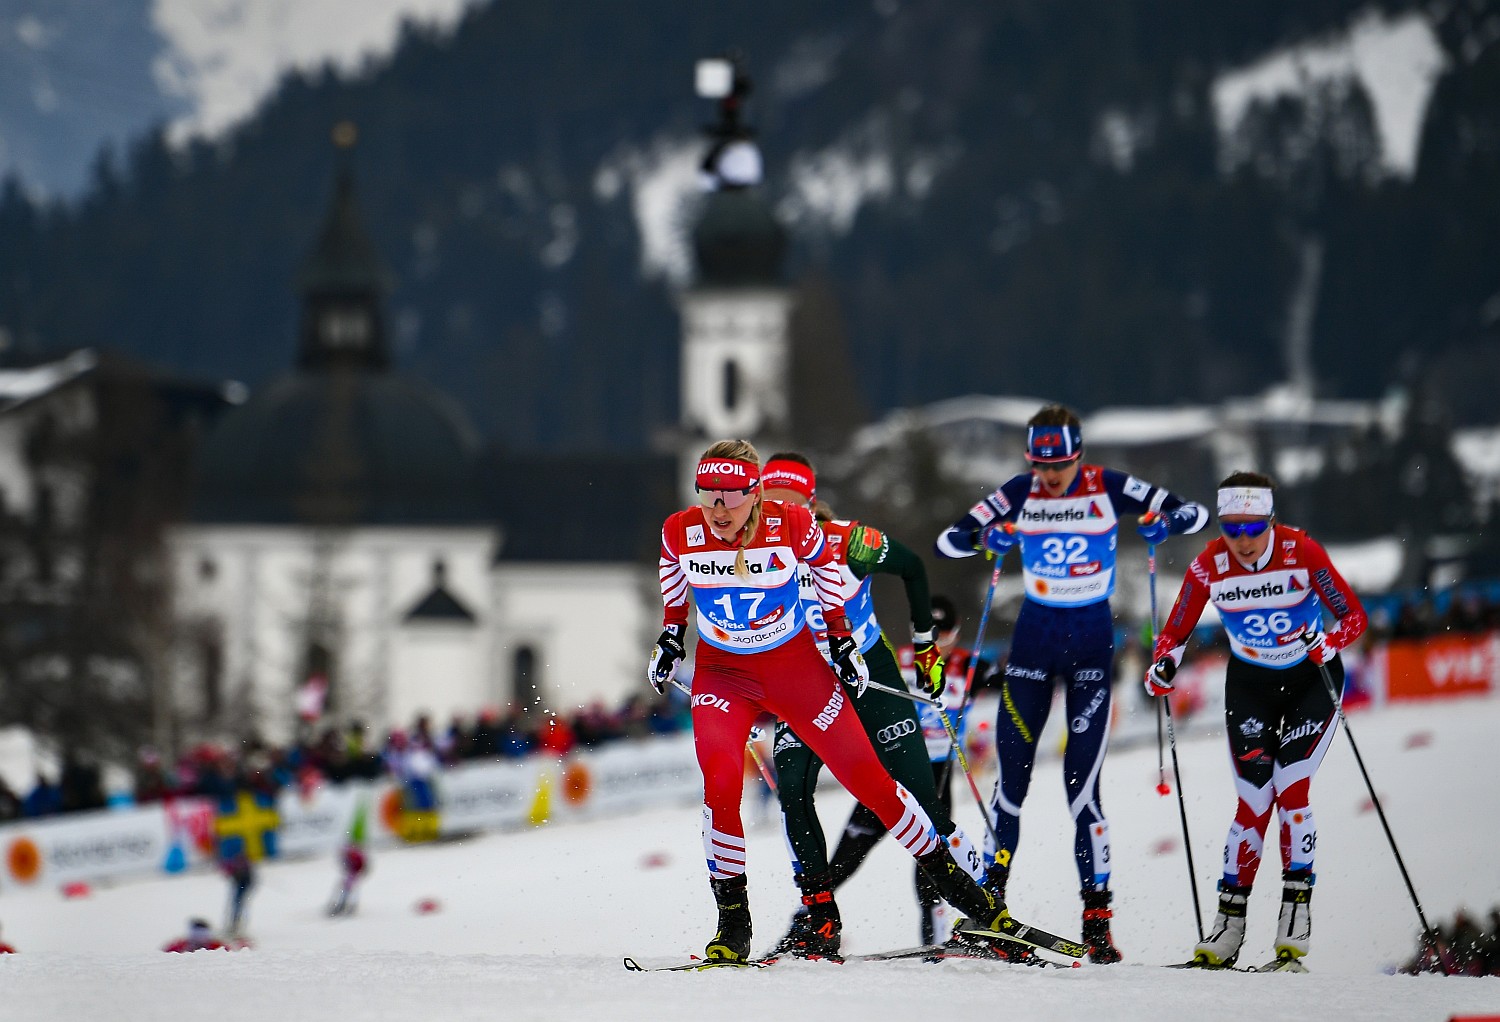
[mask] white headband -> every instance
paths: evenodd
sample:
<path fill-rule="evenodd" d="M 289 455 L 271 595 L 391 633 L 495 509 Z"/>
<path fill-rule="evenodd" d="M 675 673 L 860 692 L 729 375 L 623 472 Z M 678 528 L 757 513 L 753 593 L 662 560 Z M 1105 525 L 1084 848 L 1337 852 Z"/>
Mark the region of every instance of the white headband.
<path fill-rule="evenodd" d="M 1269 517 L 1273 515 L 1273 503 L 1272 490 L 1266 487 L 1238 486 L 1220 488 L 1217 492 L 1217 512 L 1220 517 L 1227 515 L 1245 515 Z"/>

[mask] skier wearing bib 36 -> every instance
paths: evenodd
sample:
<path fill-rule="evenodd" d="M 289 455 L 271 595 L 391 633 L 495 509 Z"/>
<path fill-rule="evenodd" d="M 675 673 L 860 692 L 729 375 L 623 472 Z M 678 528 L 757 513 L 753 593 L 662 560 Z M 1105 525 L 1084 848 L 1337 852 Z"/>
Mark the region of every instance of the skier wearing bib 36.
<path fill-rule="evenodd" d="M 1017 620 L 1004 676 L 995 737 L 998 773 L 991 814 L 1000 847 L 985 849 L 993 858 L 986 881 L 1002 901 L 1019 835 L 1021 806 L 1028 790 L 1039 737 L 1048 716 L 1056 677 L 1063 679 L 1070 730 L 1064 756 L 1064 780 L 1075 827 L 1075 854 L 1083 903 L 1083 938 L 1093 962 L 1107 964 L 1121 960 L 1111 936 L 1109 831 L 1100 800 L 1100 776 L 1108 740 L 1114 632 L 1109 600 L 1113 591 L 1118 525 L 1121 514 L 1141 515 L 1138 532 L 1151 543 L 1200 530 L 1208 520 L 1207 508 L 1116 470 L 1082 463 L 1081 427 L 1076 414 L 1058 404 L 1043 407 L 1028 423 L 1027 459 L 1032 471 L 1012 477 L 937 538 L 937 553 L 948 558 L 968 557 L 985 550 L 1001 556 L 1019 542 L 1026 595 Z"/>
<path fill-rule="evenodd" d="M 1277 522 L 1274 515 L 1272 479 L 1259 473 L 1237 472 L 1222 481 L 1216 503 L 1222 533 L 1192 563 L 1156 644 L 1144 684 L 1153 697 L 1169 693 L 1187 641 L 1207 603 L 1212 602 L 1221 617 L 1232 652 L 1225 679 L 1225 721 L 1239 804 L 1226 841 L 1218 911 L 1207 938 L 1196 947 L 1193 963 L 1210 969 L 1233 966 L 1244 940 L 1246 903 L 1262 857 L 1263 843 L 1273 804 L 1279 813 L 1283 892 L 1273 960 L 1261 971 L 1306 971 L 1299 961 L 1308 952 L 1316 829 L 1309 805 L 1310 783 L 1337 729 L 1337 712 L 1320 672 L 1327 670 L 1335 691 L 1342 692 L 1345 671 L 1338 653 L 1361 635 L 1368 621 L 1360 602 L 1319 545 L 1303 531 Z M 1322 624 L 1325 605 L 1337 621 L 1326 632 Z"/>
<path fill-rule="evenodd" d="M 911 611 L 913 637 L 925 694 L 937 697 L 943 688 L 943 661 L 935 643 L 926 570 L 919 556 L 891 536 L 858 522 L 837 520 L 830 509 L 815 497 L 816 473 L 804 456 L 790 452 L 772 455 L 761 478 L 767 498 L 810 509 L 819 525 L 842 578 L 846 612 L 852 636 L 875 682 L 905 692 L 906 684 L 874 613 L 870 582 L 877 573 L 901 577 Z M 830 864 L 823 828 L 815 812 L 815 786 L 823 762 L 786 721 L 778 720 L 775 732 L 775 764 L 784 827 L 804 908 L 795 915 L 789 931 L 772 953 L 803 957 L 837 958 L 841 942 L 841 920 L 833 892 L 850 876 L 885 829 L 873 812 L 865 810 L 874 824 L 868 846 L 846 831 Z M 857 698 L 853 687 L 845 690 L 870 741 L 893 778 L 916 798 L 957 861 L 976 881 L 982 881 L 982 861 L 978 850 L 950 818 L 948 808 L 938 797 L 915 704 L 908 699 L 871 688 Z M 802 598 L 809 629 L 825 657 L 829 640 L 811 571 L 804 566 L 800 573 Z"/>
<path fill-rule="evenodd" d="M 974 918 L 973 928 L 996 934 L 1011 921 L 1001 904 L 956 864 L 919 803 L 886 772 L 848 703 L 844 682 L 858 695 L 870 677 L 845 615 L 842 578 L 825 537 L 806 508 L 763 498 L 759 456 L 746 441 L 720 441 L 706 451 L 695 472 L 699 505 L 670 516 L 663 525 L 660 569 L 665 625 L 651 655 L 646 677 L 659 693 L 671 682 L 683 657 L 690 594 L 696 604 L 699 639 L 692 694 L 694 739 L 705 790 L 702 832 L 712 890 L 719 909 L 718 929 L 704 954 L 713 963 L 741 963 L 750 959 L 751 921 L 747 897 L 745 841 L 740 811 L 745 740 L 756 717 L 767 712 L 787 721 L 855 797 L 869 805 L 957 908 Z M 810 568 L 828 630 L 831 671 L 806 628 L 797 575 L 802 562 Z"/>

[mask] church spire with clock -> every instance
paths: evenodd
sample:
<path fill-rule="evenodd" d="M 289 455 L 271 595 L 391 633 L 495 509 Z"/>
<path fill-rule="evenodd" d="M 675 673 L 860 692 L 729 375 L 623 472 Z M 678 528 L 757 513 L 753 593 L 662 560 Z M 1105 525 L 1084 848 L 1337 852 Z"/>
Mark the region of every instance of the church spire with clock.
<path fill-rule="evenodd" d="M 790 412 L 789 347 L 790 294 L 782 275 L 788 235 L 758 192 L 761 175 L 761 154 L 742 118 L 743 103 L 751 83 L 737 59 L 728 63 L 728 86 L 719 97 L 720 120 L 709 132 L 712 141 L 702 164 L 702 183 L 707 192 L 691 236 L 697 277 L 678 300 L 682 320 L 680 481 L 686 500 L 694 501 L 693 474 L 699 455 L 709 443 L 730 437 L 754 441 L 763 457 L 788 441 Z"/>
<path fill-rule="evenodd" d="M 355 126 L 343 121 L 334 128 L 333 137 L 341 155 L 332 201 L 315 245 L 301 269 L 297 282 L 302 301 L 298 362 L 299 368 L 313 371 L 338 367 L 361 368 L 378 371 L 389 368 L 390 358 L 383 312 L 384 301 L 391 287 L 391 278 L 364 226 L 356 201 L 350 156 L 355 140 Z"/>

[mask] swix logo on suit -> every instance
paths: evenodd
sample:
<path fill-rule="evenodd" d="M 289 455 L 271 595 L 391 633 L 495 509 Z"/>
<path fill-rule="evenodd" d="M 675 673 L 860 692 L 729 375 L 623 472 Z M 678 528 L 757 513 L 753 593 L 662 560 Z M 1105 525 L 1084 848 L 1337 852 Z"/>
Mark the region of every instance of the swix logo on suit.
<path fill-rule="evenodd" d="M 1118 517 L 1104 483 L 1103 472 L 1096 466 L 1083 466 L 1074 493 L 1064 497 L 1046 497 L 1038 480 L 1033 482 L 1030 492 L 1018 512 L 1016 523 L 1021 539 L 1023 574 L 1028 596 L 1045 605 L 1066 607 L 1088 605 L 1108 598 L 1112 593 L 1117 540 Z"/>

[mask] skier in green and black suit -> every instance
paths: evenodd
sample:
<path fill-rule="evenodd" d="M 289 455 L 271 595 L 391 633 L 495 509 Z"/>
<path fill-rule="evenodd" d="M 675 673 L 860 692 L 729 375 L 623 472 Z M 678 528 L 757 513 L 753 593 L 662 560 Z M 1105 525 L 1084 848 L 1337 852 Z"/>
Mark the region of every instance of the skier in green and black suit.
<path fill-rule="evenodd" d="M 885 533 L 857 522 L 836 520 L 829 509 L 815 500 L 815 473 L 807 459 L 796 453 L 777 453 L 767 462 L 762 477 L 767 498 L 798 503 L 813 510 L 846 581 L 846 608 L 854 640 L 866 660 L 872 681 L 902 692 L 907 688 L 892 650 L 874 616 L 869 582 L 875 573 L 901 576 L 911 608 L 916 671 L 926 693 L 936 698 L 943 690 L 943 660 L 935 642 L 926 569 L 918 555 Z M 772 954 L 829 958 L 838 958 L 842 926 L 833 890 L 853 872 L 830 867 L 825 836 L 815 808 L 815 788 L 822 761 L 780 720 L 776 724 L 774 756 L 783 821 L 804 906 Z M 846 691 L 878 755 L 895 780 L 917 799 L 949 846 L 955 861 L 980 883 L 984 879 L 981 853 L 954 823 L 938 795 L 915 703 L 871 688 L 858 698 L 846 685 Z M 803 590 L 809 628 L 823 651 L 828 645 L 820 613 L 808 603 L 810 580 Z"/>

